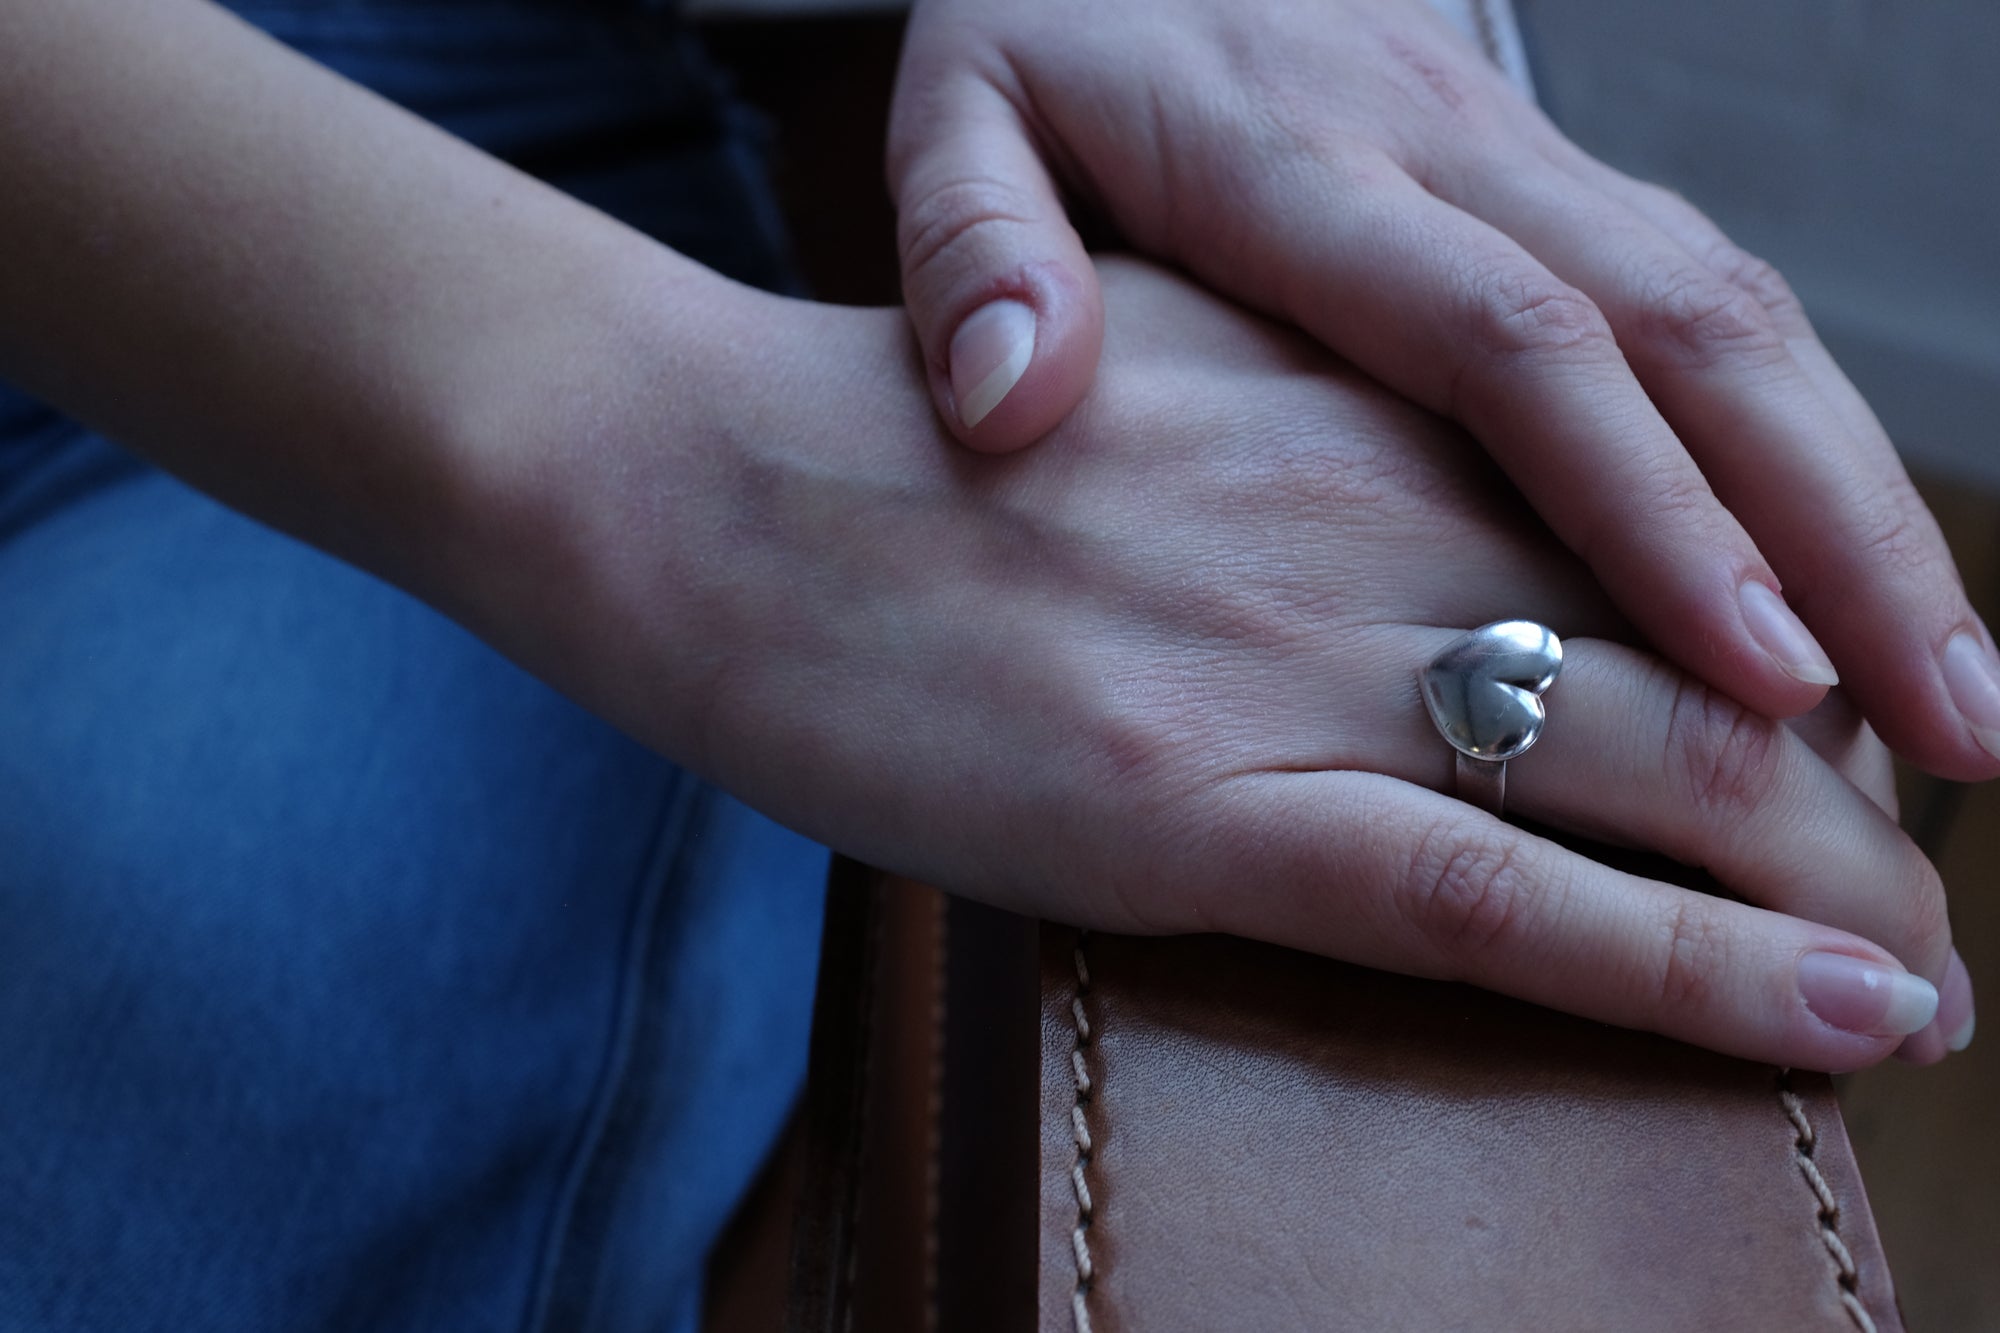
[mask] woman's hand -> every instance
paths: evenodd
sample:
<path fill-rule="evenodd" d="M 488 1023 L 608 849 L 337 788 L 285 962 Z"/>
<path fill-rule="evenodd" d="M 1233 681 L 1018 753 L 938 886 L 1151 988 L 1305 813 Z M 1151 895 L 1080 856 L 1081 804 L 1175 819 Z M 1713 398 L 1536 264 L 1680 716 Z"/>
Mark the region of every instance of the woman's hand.
<path fill-rule="evenodd" d="M 1097 369 L 1102 318 L 1098 286 L 1062 204 L 1064 192 L 1106 217 L 1137 250 L 1180 265 L 1217 291 L 1296 324 L 1410 400 L 1462 422 L 1652 643 L 1687 670 L 1768 717 L 1811 708 L 1836 676 L 1893 748 L 1937 773 L 1968 781 L 2000 775 L 2000 661 L 1964 597 L 1946 548 L 1877 423 L 1819 343 L 1785 284 L 1675 195 L 1621 176 L 1572 146 L 1421 0 L 1105 0 L 1082 9 L 1050 0 L 921 0 L 911 23 L 894 111 L 889 169 L 900 211 L 905 290 L 940 415 L 973 448 L 1003 453 L 1042 436 L 1075 409 Z"/>
<path fill-rule="evenodd" d="M 975 459 L 945 447 L 901 313 L 823 309 L 742 291 L 310 66 L 207 4 L 139 0 L 16 0 L 0 21 L 0 233 L 19 262 L 0 266 L 0 371 L 242 507 L 423 595 L 655 746 L 833 845 L 1002 905 L 1129 930 L 1224 929 L 1420 975 L 1456 976 L 1570 1010 L 1770 1060 L 1834 1069 L 1879 1059 L 1925 1014 L 1939 980 L 1947 1029 L 1971 1018 L 1933 872 L 1883 813 L 1805 743 L 1632 648 L 1587 570 L 1545 540 L 1458 434 L 1267 325 L 1151 272 L 1108 269 L 1112 318 L 1101 381 L 1048 445 L 1018 460 Z M 1616 873 L 1438 794 L 1453 766 L 1417 699 L 1413 671 L 1458 629 L 1502 616 L 1536 616 L 1571 638 L 1547 736 L 1510 776 L 1515 811 L 1700 863 L 1759 909 Z M 1827 753 L 1866 736 L 1832 718 Z M 1943 1049 L 1934 1027 L 1913 1041 L 1919 1056 Z"/>
<path fill-rule="evenodd" d="M 534 444 L 491 544 L 485 605 L 459 607 L 475 627 L 615 721 L 792 825 L 865 859 L 1019 911 L 1133 932 L 1229 931 L 1418 975 L 1459 978 L 1575 1012 L 1778 1063 L 1845 1069 L 1877 1060 L 1930 1018 L 1931 982 L 1944 980 L 1951 952 L 1937 877 L 1890 818 L 1797 736 L 1618 639 L 1630 634 L 1583 567 L 1547 539 L 1456 431 L 1264 322 L 1137 265 L 1109 265 L 1102 278 L 1110 313 L 1102 372 L 1080 409 L 1031 455 L 997 461 L 946 448 L 898 313 L 835 310 L 746 293 L 711 307 L 700 348 L 678 347 L 676 380 L 716 390 L 688 448 L 664 448 L 646 373 L 665 353 L 645 344 L 572 358 L 560 393 L 528 387 L 495 419 Z M 1463 628 L 1505 616 L 1538 617 L 1567 636 L 1566 664 L 1541 745 L 1511 765 L 1509 805 L 1523 816 L 1704 865 L 1754 907 L 1615 872 L 1448 797 L 1454 759 L 1419 702 L 1414 671 Z M 1856 723 L 1819 717 L 1828 752 L 1857 741 Z M 1970 1014 L 1970 990 L 1947 994 L 1946 1021 Z M 665 309 L 635 282 L 631 310 Z M 1914 1049 L 1942 1054 L 1934 1027 Z"/>

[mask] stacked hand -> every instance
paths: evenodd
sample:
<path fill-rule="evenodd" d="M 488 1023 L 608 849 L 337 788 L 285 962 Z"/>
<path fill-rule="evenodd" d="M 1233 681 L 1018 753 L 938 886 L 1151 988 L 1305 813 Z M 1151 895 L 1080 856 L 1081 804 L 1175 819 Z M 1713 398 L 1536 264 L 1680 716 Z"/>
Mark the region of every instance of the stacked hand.
<path fill-rule="evenodd" d="M 1951 956 L 1938 879 L 1884 810 L 1879 753 L 1851 714 L 1815 716 L 1815 746 L 1641 650 L 1583 565 L 1545 535 L 1458 431 L 1272 325 L 1153 271 L 1118 263 L 1101 270 L 1108 331 L 1096 386 L 1037 450 L 1011 461 L 956 452 L 934 420 L 897 314 L 823 309 L 745 293 L 713 327 L 714 354 L 686 370 L 723 387 L 699 473 L 669 467 L 649 445 L 659 413 L 641 396 L 584 438 L 535 455 L 535 487 L 560 486 L 567 559 L 531 617 L 514 583 L 494 635 L 608 715 L 790 823 L 864 858 L 1021 911 L 1127 931 L 1231 931 L 1407 973 L 1460 978 L 1576 1012 L 1769 1061 L 1845 1069 L 1880 1058 L 1931 1015 L 1918 975 L 1942 982 Z M 1704 865 L 1751 906 L 1620 874 L 1450 798 L 1451 757 L 1419 703 L 1414 671 L 1457 631 L 1508 614 L 1563 626 L 1568 656 L 1544 741 L 1514 765 L 1508 804 L 1530 818 Z M 683 490 L 723 498 L 661 523 Z"/>
<path fill-rule="evenodd" d="M 896 102 L 888 166 L 900 208 L 905 290 L 940 419 L 966 445 L 998 454 L 1026 447 L 1074 414 L 1098 370 L 1103 295 L 1064 204 L 1099 214 L 1135 249 L 1181 266 L 1216 292 L 1298 327 L 1407 400 L 1461 423 L 1651 648 L 1758 716 L 1784 719 L 1818 707 L 1833 683 L 1890 746 L 1934 773 L 1968 781 L 2000 775 L 2000 659 L 1965 598 L 1943 541 L 1871 413 L 1820 344 L 1785 283 L 1674 194 L 1624 177 L 1574 147 L 1421 0 L 1106 1 L 1084 16 L 1054 0 L 924 0 L 913 15 Z M 1971 1010 L 1956 963 L 1945 1019 Z M 1908 1048 L 1917 1059 L 1943 1054 L 1936 1030 Z M 1529 614 L 1502 603 L 1491 617 Z"/>
<path fill-rule="evenodd" d="M 1617 178 L 1571 149 L 1445 32 L 1403 2 L 1094 4 L 933 0 L 914 19 L 893 148 L 919 352 L 901 312 L 827 309 L 744 291 L 379 103 L 199 3 L 25 0 L 0 9 L 0 241 L 0 370 L 233 502 L 418 591 L 651 744 L 837 848 L 1019 910 L 1129 931 L 1227 930 L 1391 969 L 1467 980 L 1580 1013 L 1783 1064 L 1852 1068 L 1896 1049 L 1935 1059 L 1973 1014 L 1934 871 L 1893 825 L 1877 731 L 1936 772 L 1979 778 L 1999 769 L 2000 678 L 1933 528 L 1876 427 L 1779 289 L 1680 203 Z M 1741 902 L 1620 874 L 1451 798 L 1452 758 L 1419 702 L 1415 670 L 1466 627 L 1518 616 L 1556 626 L 1568 648 L 1544 740 L 1510 767 L 1510 811 L 1708 868 Z M 1062 217 L 1045 159 L 1141 247 L 1182 264 L 1225 298 L 1130 263 L 1092 268 Z M 1780 574 L 1853 696 L 1828 696 L 1829 662 L 1777 597 Z"/>

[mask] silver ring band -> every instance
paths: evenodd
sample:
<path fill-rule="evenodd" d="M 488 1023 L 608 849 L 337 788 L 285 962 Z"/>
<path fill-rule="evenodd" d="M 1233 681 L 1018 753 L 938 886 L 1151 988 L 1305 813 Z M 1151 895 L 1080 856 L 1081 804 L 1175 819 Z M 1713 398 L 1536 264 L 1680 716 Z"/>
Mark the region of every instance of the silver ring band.
<path fill-rule="evenodd" d="M 1506 782 L 1506 762 L 1476 759 L 1461 753 L 1456 755 L 1456 796 L 1496 817 L 1503 817 Z"/>

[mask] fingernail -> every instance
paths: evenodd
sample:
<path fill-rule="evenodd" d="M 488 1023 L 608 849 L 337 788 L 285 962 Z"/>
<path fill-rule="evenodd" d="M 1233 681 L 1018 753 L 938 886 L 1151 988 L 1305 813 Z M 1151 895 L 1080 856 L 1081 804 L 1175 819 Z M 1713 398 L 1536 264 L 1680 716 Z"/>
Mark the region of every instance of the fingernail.
<path fill-rule="evenodd" d="M 1761 582 L 1749 580 L 1740 587 L 1739 596 L 1743 618 L 1752 636 L 1786 673 L 1805 683 L 1829 686 L 1838 684 L 1838 677 L 1829 658 L 1813 636 L 1777 593 Z"/>
<path fill-rule="evenodd" d="M 2000 666 L 1978 637 L 1969 632 L 1961 632 L 1950 640 L 1942 656 L 1942 672 L 1952 701 L 1982 747 L 2000 759 Z"/>
<path fill-rule="evenodd" d="M 1033 356 L 1037 320 L 1033 309 L 1021 302 L 1004 299 L 991 302 L 968 316 L 955 333 L 948 353 L 952 387 L 962 422 L 969 428 L 976 426 L 1003 400 L 1021 378 Z"/>
<path fill-rule="evenodd" d="M 1940 992 L 1938 1019 L 1949 1050 L 1956 1053 L 1965 1050 L 1971 1042 L 1975 1026 L 1974 999 L 1969 973 L 1958 951 L 1954 948 Z"/>
<path fill-rule="evenodd" d="M 1874 1036 L 1906 1036 L 1927 1027 L 1937 1011 L 1939 999 L 1936 989 L 1926 980 L 1894 968 L 1847 955 L 1827 952 L 1809 952 L 1799 959 L 1796 984 L 1808 1009 L 1828 1025 L 1853 1033 Z"/>

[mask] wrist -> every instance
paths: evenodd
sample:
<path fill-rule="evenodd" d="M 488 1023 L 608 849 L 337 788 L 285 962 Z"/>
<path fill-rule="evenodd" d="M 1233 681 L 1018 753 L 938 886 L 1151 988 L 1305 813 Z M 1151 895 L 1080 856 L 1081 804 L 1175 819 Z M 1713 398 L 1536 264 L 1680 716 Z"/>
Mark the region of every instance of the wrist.
<path fill-rule="evenodd" d="M 561 295 L 488 339 L 447 390 L 443 449 L 452 481 L 445 540 L 408 584 L 520 663 L 662 752 L 688 764 L 699 759 L 702 718 L 730 638 L 729 532 L 743 498 L 741 444 L 768 423 L 783 384 L 746 385 L 778 356 L 771 347 L 785 302 L 740 286 L 622 231 L 569 266 Z"/>

